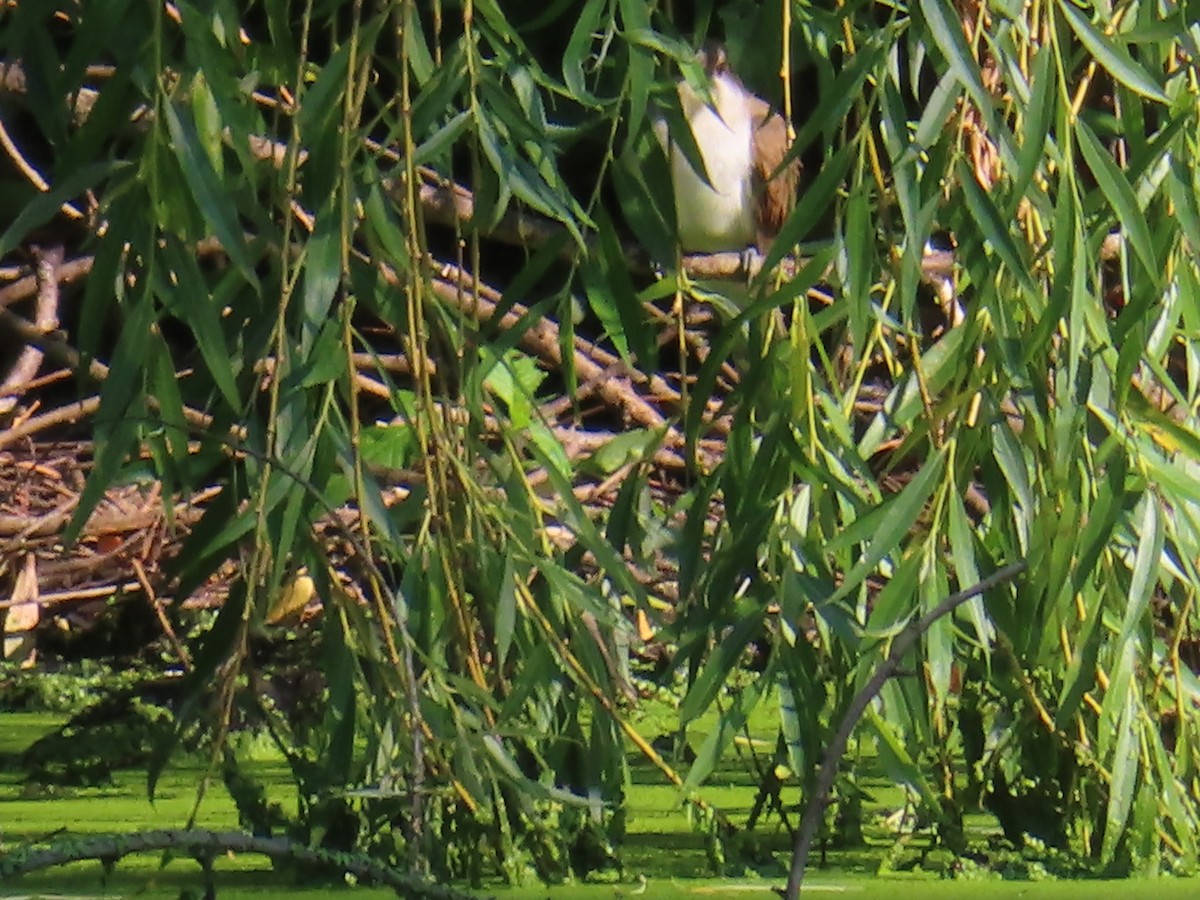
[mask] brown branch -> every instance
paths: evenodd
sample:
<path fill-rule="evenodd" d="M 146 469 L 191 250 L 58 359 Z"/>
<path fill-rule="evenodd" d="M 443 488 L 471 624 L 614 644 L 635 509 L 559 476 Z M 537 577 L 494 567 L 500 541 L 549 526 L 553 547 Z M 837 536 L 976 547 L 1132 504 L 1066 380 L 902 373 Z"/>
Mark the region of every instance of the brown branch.
<path fill-rule="evenodd" d="M 98 395 L 81 400 L 62 404 L 42 415 L 34 416 L 0 430 L 0 450 L 10 446 L 21 440 L 60 424 L 73 424 L 96 412 L 101 404 Z"/>
<path fill-rule="evenodd" d="M 15 280 L 0 289 L 0 307 L 6 307 L 35 295 L 39 288 L 39 275 L 34 273 Z M 94 264 L 94 256 L 85 256 L 66 262 L 59 261 L 54 267 L 53 276 L 59 286 L 70 284 L 79 280 L 89 274 Z"/>
<path fill-rule="evenodd" d="M 192 666 L 190 656 L 180 640 L 163 610 L 163 602 L 151 584 L 140 560 L 135 557 L 131 561 L 137 581 L 141 588 L 164 634 L 167 638 L 185 671 L 192 671 Z"/>
<path fill-rule="evenodd" d="M 84 370 L 82 357 L 78 350 L 68 342 L 60 331 L 45 333 L 34 324 L 4 308 L 0 307 L 0 326 L 9 329 L 25 342 L 38 348 L 50 359 L 77 372 Z M 188 406 L 182 406 L 183 419 L 195 429 L 205 433 L 211 428 L 213 421 L 212 416 Z M 83 411 L 94 412 L 93 399 L 76 403 L 39 418 L 39 427 L 44 427 L 42 420 L 55 416 L 69 418 Z M 16 427 L 0 432 L 0 450 L 9 445 L 32 429 L 36 420 L 29 420 L 24 428 Z M 86 372 L 95 382 L 102 382 L 108 377 L 109 367 L 93 358 L 87 365 Z M 244 436 L 244 429 L 236 426 L 230 430 L 230 436 L 236 443 Z M 152 409 L 158 409 L 158 403 L 155 397 L 146 397 L 146 403 Z"/>
<path fill-rule="evenodd" d="M 840 761 L 845 752 L 849 738 L 862 714 L 887 681 L 899 672 L 903 658 L 938 619 L 951 613 L 966 601 L 1017 576 L 1027 568 L 1026 560 L 1020 560 L 999 569 L 973 586 L 949 596 L 923 617 L 909 624 L 894 638 L 889 654 L 876 669 L 866 684 L 852 700 L 826 749 L 813 793 L 807 802 L 799 831 L 796 836 L 789 878 L 784 894 L 785 900 L 797 900 L 801 888 L 811 846 L 824 813 Z"/>
<path fill-rule="evenodd" d="M 140 585 L 135 581 L 116 584 L 107 584 L 52 593 L 39 592 L 38 605 L 43 609 L 59 604 L 76 601 L 91 600 L 110 597 L 116 593 L 135 590 Z M 5 610 L 18 605 L 23 601 L 15 600 L 0 601 L 0 610 Z"/>
<path fill-rule="evenodd" d="M 37 300 L 34 316 L 34 326 L 44 332 L 51 332 L 59 327 L 59 284 L 54 275 L 63 258 L 63 251 L 60 246 L 44 250 L 37 250 L 36 280 L 37 284 Z M 42 363 L 43 353 L 33 345 L 25 344 L 16 363 L 0 384 L 0 415 L 9 412 L 19 403 L 22 386 L 34 379 Z"/>

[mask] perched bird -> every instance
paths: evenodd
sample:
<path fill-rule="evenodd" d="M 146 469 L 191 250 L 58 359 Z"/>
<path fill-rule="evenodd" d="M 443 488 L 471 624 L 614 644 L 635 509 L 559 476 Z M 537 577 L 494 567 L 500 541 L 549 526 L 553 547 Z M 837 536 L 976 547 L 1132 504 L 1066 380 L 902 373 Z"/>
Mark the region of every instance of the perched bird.
<path fill-rule="evenodd" d="M 793 158 L 774 178 L 770 178 L 788 153 L 789 139 L 787 124 L 764 100 L 746 90 L 730 67 L 724 45 L 709 41 L 697 56 L 710 82 L 710 98 L 702 97 L 684 80 L 678 86 L 681 107 L 699 149 L 708 177 L 696 172 L 676 142 L 672 140 L 665 122 L 656 122 L 656 132 L 670 162 L 679 240 L 685 252 L 708 253 L 745 250 L 751 243 L 766 254 L 793 205 L 800 175 L 800 160 Z"/>

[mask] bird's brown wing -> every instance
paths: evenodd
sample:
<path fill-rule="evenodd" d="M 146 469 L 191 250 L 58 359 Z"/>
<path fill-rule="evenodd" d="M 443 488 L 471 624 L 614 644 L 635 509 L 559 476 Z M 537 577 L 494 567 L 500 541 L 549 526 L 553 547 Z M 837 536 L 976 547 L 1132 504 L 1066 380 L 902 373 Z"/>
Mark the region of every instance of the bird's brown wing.
<path fill-rule="evenodd" d="M 754 130 L 755 186 L 761 193 L 758 209 L 758 237 L 759 249 L 766 253 L 794 205 L 799 183 L 801 164 L 798 158 L 793 158 L 775 177 L 771 177 L 786 157 L 789 146 L 788 128 L 784 119 L 772 111 L 767 103 L 758 97 L 751 96 L 750 100 Z"/>

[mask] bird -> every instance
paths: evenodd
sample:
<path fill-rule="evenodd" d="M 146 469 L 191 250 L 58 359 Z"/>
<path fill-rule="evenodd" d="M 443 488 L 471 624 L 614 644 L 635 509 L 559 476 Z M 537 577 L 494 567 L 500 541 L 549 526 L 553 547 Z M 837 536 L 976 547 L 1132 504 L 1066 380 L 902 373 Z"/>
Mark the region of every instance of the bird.
<path fill-rule="evenodd" d="M 704 97 L 683 79 L 677 86 L 681 108 L 701 155 L 708 179 L 696 171 L 671 135 L 665 121 L 656 122 L 655 131 L 670 163 L 679 242 L 685 253 L 742 252 L 752 245 L 766 255 L 793 206 L 802 165 L 795 156 L 776 174 L 788 153 L 790 142 L 787 122 L 764 100 L 747 90 L 732 70 L 725 46 L 710 40 L 696 56 L 709 82 L 709 97 Z"/>

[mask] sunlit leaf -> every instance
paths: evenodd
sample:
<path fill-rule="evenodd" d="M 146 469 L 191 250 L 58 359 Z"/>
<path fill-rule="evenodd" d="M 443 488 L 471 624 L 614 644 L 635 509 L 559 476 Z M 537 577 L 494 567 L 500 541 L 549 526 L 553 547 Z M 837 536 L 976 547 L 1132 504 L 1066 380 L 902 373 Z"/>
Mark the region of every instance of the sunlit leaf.
<path fill-rule="evenodd" d="M 1139 94 L 1162 103 L 1169 103 L 1168 99 L 1154 79 L 1132 57 L 1119 39 L 1100 33 L 1077 7 L 1068 0 L 1060 0 L 1058 6 L 1081 41 L 1111 75 L 1118 81 Z"/>

